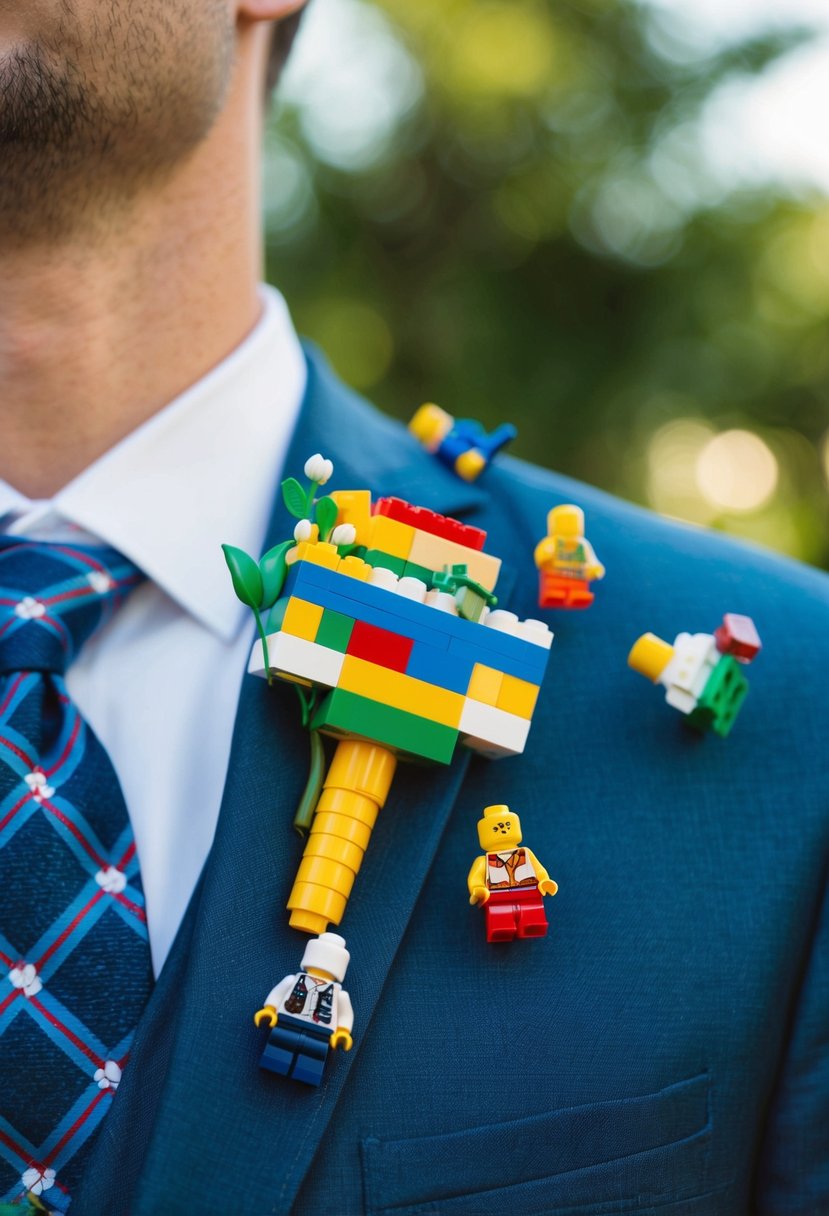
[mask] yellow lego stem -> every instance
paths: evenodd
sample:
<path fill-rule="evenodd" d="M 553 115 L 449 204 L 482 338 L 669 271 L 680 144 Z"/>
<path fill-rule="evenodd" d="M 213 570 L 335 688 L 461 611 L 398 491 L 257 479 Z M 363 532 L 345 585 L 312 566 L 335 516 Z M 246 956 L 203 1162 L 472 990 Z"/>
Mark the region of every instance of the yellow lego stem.
<path fill-rule="evenodd" d="M 387 797 L 396 768 L 397 759 L 394 753 L 377 744 L 360 740 L 347 740 L 339 742 L 328 773 L 288 904 L 291 927 L 313 935 L 324 933 L 331 923 L 338 925 L 342 919 L 355 877 L 361 865 L 376 818 Z"/>

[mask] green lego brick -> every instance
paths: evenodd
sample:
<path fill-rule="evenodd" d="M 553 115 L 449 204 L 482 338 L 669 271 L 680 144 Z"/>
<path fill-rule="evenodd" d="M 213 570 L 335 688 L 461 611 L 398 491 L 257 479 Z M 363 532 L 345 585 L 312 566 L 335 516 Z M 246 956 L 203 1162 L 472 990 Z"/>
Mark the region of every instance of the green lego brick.
<path fill-rule="evenodd" d="M 732 728 L 748 690 L 748 683 L 737 660 L 731 656 L 725 655 L 718 662 L 701 693 L 696 708 L 689 717 L 693 725 L 699 729 L 709 727 L 722 737 L 726 737 Z"/>
<path fill-rule="evenodd" d="M 413 562 L 407 561 L 405 564 L 404 576 L 417 578 L 426 583 L 427 587 L 431 587 L 432 581 L 433 571 L 426 567 Z"/>
<path fill-rule="evenodd" d="M 346 653 L 354 623 L 354 618 L 325 607 L 317 632 L 315 640 L 318 644 L 341 653 Z"/>
<path fill-rule="evenodd" d="M 324 699 L 313 719 L 311 727 L 335 734 L 359 735 L 386 746 L 419 758 L 445 764 L 450 763 L 459 734 L 458 730 L 380 703 L 355 693 L 341 689 L 335 689 Z"/>
<path fill-rule="evenodd" d="M 400 578 L 403 574 L 407 563 L 405 559 L 399 558 L 376 549 L 367 549 L 364 555 L 364 560 L 373 567 L 383 567 L 390 570 Z"/>

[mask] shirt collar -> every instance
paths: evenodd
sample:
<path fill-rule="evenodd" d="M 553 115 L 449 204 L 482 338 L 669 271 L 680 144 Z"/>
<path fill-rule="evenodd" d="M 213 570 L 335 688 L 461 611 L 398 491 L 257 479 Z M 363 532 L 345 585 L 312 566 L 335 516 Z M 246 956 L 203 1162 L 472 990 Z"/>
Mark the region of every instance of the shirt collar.
<path fill-rule="evenodd" d="M 0 480 L 0 521 L 10 510 L 17 516 L 11 530 L 23 535 L 28 521 L 56 515 L 120 550 L 187 611 L 225 640 L 233 638 L 249 613 L 234 597 L 220 546 L 227 541 L 257 556 L 265 540 L 275 489 L 305 390 L 306 362 L 283 298 L 273 287 L 261 288 L 262 317 L 247 338 L 213 370 L 87 468 L 47 503 L 32 502 Z"/>

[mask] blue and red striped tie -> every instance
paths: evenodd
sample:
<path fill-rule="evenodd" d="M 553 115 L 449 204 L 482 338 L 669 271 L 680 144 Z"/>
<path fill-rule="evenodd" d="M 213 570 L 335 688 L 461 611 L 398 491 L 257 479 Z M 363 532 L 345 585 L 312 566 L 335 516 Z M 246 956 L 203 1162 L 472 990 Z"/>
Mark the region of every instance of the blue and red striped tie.
<path fill-rule="evenodd" d="M 92 632 L 109 617 L 144 576 L 115 550 L 0 537 L 0 1201 L 15 1201 L 31 1190 L 50 1210 L 66 1211 L 97 1129 L 110 1106 L 128 1056 L 131 1039 L 153 984 L 144 902 L 134 839 L 119 782 L 106 752 L 67 694 L 63 673 Z"/>

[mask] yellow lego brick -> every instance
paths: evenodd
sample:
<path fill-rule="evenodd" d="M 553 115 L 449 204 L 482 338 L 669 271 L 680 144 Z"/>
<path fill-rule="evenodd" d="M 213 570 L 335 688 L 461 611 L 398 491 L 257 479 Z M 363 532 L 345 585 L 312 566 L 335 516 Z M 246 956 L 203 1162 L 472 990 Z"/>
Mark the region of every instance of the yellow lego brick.
<path fill-rule="evenodd" d="M 336 524 L 350 524 L 356 529 L 356 545 L 369 547 L 368 535 L 371 522 L 371 492 L 367 490 L 352 490 L 350 491 L 336 491 L 331 493 L 330 497 L 336 502 L 338 509 Z"/>
<path fill-rule="evenodd" d="M 337 688 L 361 695 L 376 702 L 420 716 L 436 723 L 454 728 L 458 728 L 466 697 L 402 673 L 396 672 L 352 655 L 346 655 Z"/>
<path fill-rule="evenodd" d="M 306 640 L 314 643 L 323 613 L 322 607 L 311 603 L 293 595 L 289 600 L 285 611 L 281 627 L 283 632 Z"/>
<path fill-rule="evenodd" d="M 365 545 L 369 549 L 374 549 L 405 561 L 409 559 L 409 554 L 417 531 L 414 527 L 383 515 L 374 515 L 371 520 L 368 533 L 369 538 Z"/>
<path fill-rule="evenodd" d="M 474 700 L 493 706 L 497 705 L 503 679 L 505 674 L 481 663 L 475 663 L 467 692 L 467 696 Z"/>
<path fill-rule="evenodd" d="M 465 564 L 470 578 L 482 585 L 489 592 L 494 590 L 501 567 L 500 559 L 486 553 L 463 546 L 447 539 L 435 536 L 422 530 L 416 530 L 407 561 L 423 566 L 432 571 L 441 571 L 446 565 Z"/>
<path fill-rule="evenodd" d="M 371 579 L 372 567 L 362 559 L 353 554 L 341 559 L 337 569 L 338 573 L 364 581 L 368 581 Z"/>
<path fill-rule="evenodd" d="M 319 542 L 315 543 L 309 542 L 300 542 L 296 547 L 296 560 L 304 560 L 336 571 L 340 561 L 340 557 L 336 546 L 329 543 Z"/>
<path fill-rule="evenodd" d="M 301 542 L 295 545 L 287 551 L 285 558 L 286 564 L 289 566 L 300 560 L 309 546 L 317 543 L 319 534 L 319 530 L 317 524 L 312 524 L 311 535 L 307 541 Z"/>
<path fill-rule="evenodd" d="M 504 673 L 496 704 L 497 708 L 528 720 L 532 718 L 539 691 L 539 686 L 530 682 Z"/>

